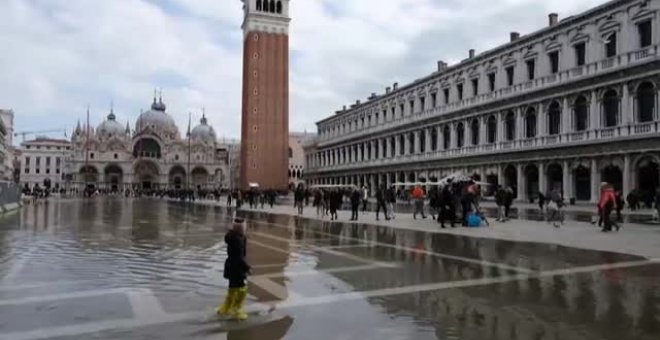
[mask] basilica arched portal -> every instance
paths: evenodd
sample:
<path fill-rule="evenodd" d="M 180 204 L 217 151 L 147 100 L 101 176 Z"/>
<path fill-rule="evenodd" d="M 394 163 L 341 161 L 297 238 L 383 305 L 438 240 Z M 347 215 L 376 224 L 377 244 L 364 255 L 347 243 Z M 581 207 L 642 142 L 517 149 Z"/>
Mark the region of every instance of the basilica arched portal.
<path fill-rule="evenodd" d="M 137 188 L 145 190 L 156 189 L 158 186 L 158 182 L 159 170 L 157 164 L 151 161 L 147 160 L 141 160 L 135 163 L 134 170 L 134 174 Z"/>

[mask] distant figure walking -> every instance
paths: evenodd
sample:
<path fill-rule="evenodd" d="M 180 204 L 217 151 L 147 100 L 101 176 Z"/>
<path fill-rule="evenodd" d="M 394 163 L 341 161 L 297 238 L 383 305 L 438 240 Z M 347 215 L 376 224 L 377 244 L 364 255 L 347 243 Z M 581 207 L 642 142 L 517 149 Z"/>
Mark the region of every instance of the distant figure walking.
<path fill-rule="evenodd" d="M 598 205 L 598 210 L 601 215 L 600 217 L 602 221 L 603 225 L 602 232 L 608 232 L 612 230 L 612 225 L 613 223 L 618 232 L 620 228 L 618 224 L 612 222 L 610 217 L 612 210 L 616 210 L 616 199 L 615 195 L 614 190 L 610 184 L 604 182 L 600 185 L 602 186 L 601 195 Z"/>
<path fill-rule="evenodd" d="M 363 193 L 357 188 L 354 188 L 352 192 L 350 197 L 351 209 L 352 214 L 350 220 L 351 221 L 357 221 L 358 219 L 358 213 L 361 201 L 363 197 Z"/>
<path fill-rule="evenodd" d="M 386 195 L 386 189 L 385 185 L 381 185 L 378 189 L 377 187 L 376 196 L 377 205 L 376 212 L 376 221 L 380 220 L 379 219 L 379 214 L 382 210 L 384 216 L 386 220 L 390 220 L 390 217 L 388 215 L 388 211 L 386 207 L 385 197 Z"/>
<path fill-rule="evenodd" d="M 415 203 L 414 209 L 413 218 L 416 219 L 417 214 L 421 214 L 422 218 L 425 219 L 426 217 L 424 213 L 424 199 L 425 197 L 423 189 L 419 186 L 416 186 L 412 191 L 412 197 L 414 200 L 414 205 Z"/>

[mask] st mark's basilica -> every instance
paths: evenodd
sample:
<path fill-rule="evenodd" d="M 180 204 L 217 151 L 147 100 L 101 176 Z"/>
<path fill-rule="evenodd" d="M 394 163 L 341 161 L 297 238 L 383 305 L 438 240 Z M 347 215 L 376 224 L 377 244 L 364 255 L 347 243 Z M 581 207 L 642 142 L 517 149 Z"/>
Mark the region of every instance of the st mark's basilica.
<path fill-rule="evenodd" d="M 68 173 L 70 184 L 79 189 L 90 187 L 108 190 L 144 190 L 194 188 L 211 189 L 229 187 L 230 177 L 229 169 L 230 147 L 218 143 L 214 129 L 209 124 L 204 115 L 198 125 L 182 136 L 172 117 L 166 110 L 166 106 L 162 99 L 154 97 L 150 110 L 141 112 L 132 129 L 129 123 L 124 126 L 118 120 L 112 109 L 105 120 L 95 128 L 78 123 L 71 138 L 72 145 Z"/>

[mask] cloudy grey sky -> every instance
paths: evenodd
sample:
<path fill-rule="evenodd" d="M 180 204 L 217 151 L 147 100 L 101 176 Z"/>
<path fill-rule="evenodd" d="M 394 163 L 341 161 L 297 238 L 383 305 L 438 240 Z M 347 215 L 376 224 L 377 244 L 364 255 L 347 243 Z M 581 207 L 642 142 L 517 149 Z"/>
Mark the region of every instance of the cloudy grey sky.
<path fill-rule="evenodd" d="M 72 129 L 78 119 L 84 121 L 86 105 L 90 104 L 92 121 L 95 126 L 106 116 L 112 100 L 119 122 L 133 124 L 141 108 L 149 109 L 154 87 L 162 87 L 168 110 L 184 133 L 188 111 L 198 120 L 203 106 L 219 136 L 240 137 L 242 19 L 241 0 L 1 0 L 0 43 L 0 108 L 12 108 L 16 114 L 16 131 L 62 128 Z M 439 59 L 454 63 L 466 57 L 470 48 L 482 51 L 506 42 L 510 31 L 528 33 L 546 25 L 548 12 L 559 12 L 560 19 L 606 2 L 598 0 L 291 0 L 290 129 L 315 131 L 314 122 L 331 114 L 343 105 L 365 98 L 372 92 L 382 93 L 387 85 L 397 81 L 403 84 L 433 72 Z"/>

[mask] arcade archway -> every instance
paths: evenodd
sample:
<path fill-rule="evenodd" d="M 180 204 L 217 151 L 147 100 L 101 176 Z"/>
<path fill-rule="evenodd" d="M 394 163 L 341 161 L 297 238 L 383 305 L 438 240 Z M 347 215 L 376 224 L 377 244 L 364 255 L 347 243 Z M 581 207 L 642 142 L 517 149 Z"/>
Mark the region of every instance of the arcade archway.
<path fill-rule="evenodd" d="M 170 170 L 168 177 L 168 183 L 171 188 L 179 190 L 184 188 L 187 184 L 186 172 L 184 168 L 180 165 L 174 165 Z"/>
<path fill-rule="evenodd" d="M 191 172 L 191 176 L 192 186 L 195 188 L 205 188 L 208 183 L 209 175 L 208 171 L 204 168 L 200 167 L 195 167 Z"/>
<path fill-rule="evenodd" d="M 539 172 L 537 166 L 530 164 L 525 169 L 525 175 L 526 185 L 528 197 L 532 198 L 538 195 L 539 191 Z"/>
<path fill-rule="evenodd" d="M 96 167 L 91 165 L 86 165 L 81 168 L 79 172 L 80 180 L 85 186 L 90 187 L 96 187 L 98 183 L 99 177 L 99 173 Z"/>
<path fill-rule="evenodd" d="M 561 165 L 557 163 L 551 163 L 547 168 L 547 188 L 541 188 L 544 190 L 550 191 L 554 190 L 563 191 L 563 170 Z"/>
<path fill-rule="evenodd" d="M 121 186 L 123 182 L 123 170 L 118 165 L 114 164 L 109 164 L 104 170 L 104 179 L 105 184 L 109 190 L 115 192 L 121 189 Z"/>
<path fill-rule="evenodd" d="M 575 199 L 581 201 L 587 201 L 591 200 L 591 176 L 590 169 L 580 164 L 574 171 L 574 187 Z"/>
<path fill-rule="evenodd" d="M 638 161 L 636 168 L 637 182 L 638 186 L 637 187 L 643 194 L 649 196 L 648 201 L 655 197 L 655 193 L 660 185 L 660 167 L 656 158 L 650 157 L 644 157 Z"/>
<path fill-rule="evenodd" d="M 505 187 L 510 187 L 513 191 L 516 198 L 517 196 L 518 189 L 517 186 L 517 177 L 518 179 L 517 169 L 512 165 L 508 165 L 504 170 L 504 183 L 503 183 Z"/>
<path fill-rule="evenodd" d="M 146 190 L 156 189 L 158 186 L 158 181 L 159 171 L 158 167 L 155 163 L 146 160 L 142 160 L 137 162 L 134 168 L 134 171 L 137 187 L 141 189 Z"/>
<path fill-rule="evenodd" d="M 618 166 L 614 165 L 609 165 L 602 169 L 601 173 L 601 177 L 602 181 L 610 184 L 617 190 L 622 190 L 623 178 L 622 171 Z"/>

